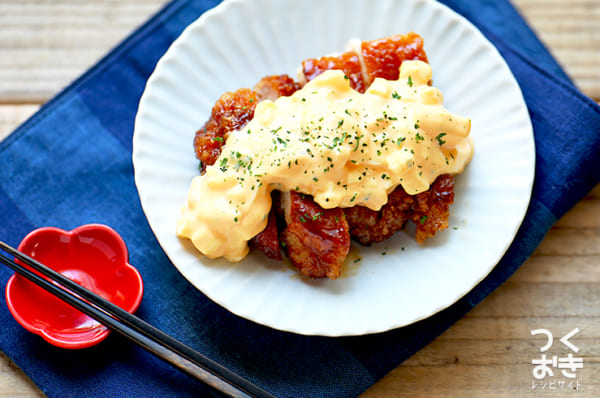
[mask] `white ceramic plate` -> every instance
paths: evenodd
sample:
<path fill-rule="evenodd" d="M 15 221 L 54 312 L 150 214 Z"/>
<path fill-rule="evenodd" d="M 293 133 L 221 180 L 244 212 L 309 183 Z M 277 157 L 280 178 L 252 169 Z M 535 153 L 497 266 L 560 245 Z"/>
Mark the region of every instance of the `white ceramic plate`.
<path fill-rule="evenodd" d="M 147 85 L 139 106 L 133 142 L 135 178 L 143 207 L 153 231 L 172 262 L 189 281 L 214 301 L 240 316 L 274 328 L 303 334 L 335 336 L 381 332 L 423 319 L 450 305 L 463 296 L 490 272 L 512 241 L 528 207 L 534 175 L 534 146 L 531 123 L 518 85 L 498 51 L 468 22 L 437 2 L 425 0 L 231 0 L 206 13 L 187 28 L 159 62 Z M 424 38 L 426 51 L 434 72 L 434 84 L 444 92 L 446 108 L 471 118 L 475 155 L 467 170 L 456 179 L 456 202 L 451 208 L 450 227 L 420 246 L 414 241 L 412 228 L 398 233 L 389 241 L 370 247 L 353 247 L 343 276 L 337 280 L 310 280 L 300 276 L 289 264 L 268 260 L 258 252 L 235 264 L 206 259 L 175 234 L 176 221 L 187 195 L 190 181 L 199 172 L 192 145 L 194 133 L 208 118 L 213 104 L 223 92 L 252 86 L 265 75 L 287 73 L 293 76 L 301 60 L 343 50 L 349 38 L 369 40 L 414 30 Z"/>

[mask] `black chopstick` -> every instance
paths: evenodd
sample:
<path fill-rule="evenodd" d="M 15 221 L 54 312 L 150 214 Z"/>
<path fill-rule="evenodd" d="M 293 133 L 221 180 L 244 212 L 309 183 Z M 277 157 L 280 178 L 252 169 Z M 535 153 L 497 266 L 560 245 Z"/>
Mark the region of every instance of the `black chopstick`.
<path fill-rule="evenodd" d="M 0 254 L 0 261 L 29 280 L 111 329 L 121 334 L 176 368 L 201 381 L 221 392 L 232 397 L 274 397 L 273 395 L 248 381 L 244 378 L 196 351 L 142 320 L 67 278 L 5 243 L 0 240 L 0 248 L 13 256 L 56 283 L 51 282 L 26 268 L 9 258 Z"/>

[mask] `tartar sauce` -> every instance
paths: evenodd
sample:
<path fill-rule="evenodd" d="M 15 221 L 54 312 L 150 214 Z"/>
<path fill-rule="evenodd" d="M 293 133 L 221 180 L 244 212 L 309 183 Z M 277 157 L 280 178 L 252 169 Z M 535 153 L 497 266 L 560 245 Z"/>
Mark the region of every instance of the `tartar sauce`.
<path fill-rule="evenodd" d="M 401 66 L 399 79 L 395 81 L 376 79 L 365 93 L 361 94 L 350 88 L 348 80 L 341 70 L 328 70 L 289 97 L 281 97 L 273 102 L 266 100 L 257 105 L 254 117 L 243 129 L 231 132 L 216 163 L 206 168 L 206 174 L 193 178 L 188 196 L 177 225 L 177 235 L 191 239 L 196 248 L 209 258 L 225 257 L 228 261 L 240 261 L 248 252 L 248 241 L 265 228 L 271 205 L 271 190 L 289 191 L 294 190 L 313 196 L 315 201 L 324 208 L 364 206 L 377 211 L 387 202 L 388 194 L 400 184 L 409 195 L 425 191 L 440 174 L 459 174 L 472 158 L 473 148 L 469 135 L 471 124 L 470 119 L 451 113 L 443 107 L 443 97 L 439 89 L 427 85 L 432 76 L 432 68 L 422 61 L 404 61 Z"/>

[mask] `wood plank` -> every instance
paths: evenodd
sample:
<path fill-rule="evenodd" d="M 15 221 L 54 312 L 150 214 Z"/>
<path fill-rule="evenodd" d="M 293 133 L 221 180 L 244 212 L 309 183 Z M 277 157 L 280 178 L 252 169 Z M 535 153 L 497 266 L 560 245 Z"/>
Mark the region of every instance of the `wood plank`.
<path fill-rule="evenodd" d="M 563 336 L 575 328 L 579 328 L 580 332 L 572 339 L 576 345 L 584 339 L 595 341 L 600 339 L 600 330 L 597 326 L 597 319 L 593 317 L 581 316 L 573 316 L 569 317 L 557 316 L 543 317 L 533 314 L 529 317 L 515 317 L 509 316 L 505 317 L 497 316 L 493 317 L 477 316 L 468 314 L 457 322 L 436 340 L 470 340 L 482 342 L 489 341 L 522 340 L 533 342 L 538 341 L 530 335 L 531 330 L 543 328 L 547 329 L 557 336 Z M 485 306 L 485 301 L 480 305 Z"/>
<path fill-rule="evenodd" d="M 85 70 L 94 64 L 111 49 L 152 14 L 166 4 L 168 0 L 140 0 L 87 2 L 63 0 L 51 1 L 26 0 L 17 2 L 10 0 L 0 0 L 0 51 L 3 55 L 0 59 L 0 103 L 41 103 L 45 102 L 75 79 Z"/>
<path fill-rule="evenodd" d="M 35 398 L 44 397 L 44 394 L 30 380 L 4 353 L 0 352 L 0 398 Z"/>
<path fill-rule="evenodd" d="M 437 339 L 431 343 L 426 348 L 404 362 L 404 366 L 408 367 L 413 366 L 445 366 L 458 363 L 468 366 L 494 365 L 517 366 L 521 364 L 530 364 L 532 358 L 539 358 L 541 353 L 540 349 L 548 342 L 545 336 L 530 336 L 531 329 L 526 331 L 529 338 L 516 340 L 509 339 L 505 340 L 499 339 L 490 340 L 468 339 L 455 339 L 451 340 Z M 565 335 L 551 330 L 554 340 L 552 346 L 548 351 L 548 356 L 554 355 L 565 356 L 570 352 L 584 359 L 584 365 L 600 364 L 600 342 L 596 339 L 577 337 L 571 341 L 580 351 L 575 353 L 558 341 Z M 566 333 L 570 332 L 573 328 L 569 328 Z"/>
<path fill-rule="evenodd" d="M 4 138 L 39 109 L 39 105 L 25 104 L 27 105 L 0 105 L 0 140 L 4 139 Z"/>
<path fill-rule="evenodd" d="M 597 228 L 574 228 L 566 229 L 557 227 L 550 230 L 535 252 L 540 255 L 595 255 L 600 254 L 600 234 Z"/>
<path fill-rule="evenodd" d="M 600 64 L 600 30 L 597 29 L 600 24 L 600 2 L 584 0 L 569 1 L 547 0 L 514 0 L 513 3 L 528 20 L 529 24 L 542 40 L 582 91 L 596 101 L 600 100 L 600 68 L 596 67 Z"/>
<path fill-rule="evenodd" d="M 600 223 L 600 198 L 595 198 L 590 195 L 579 202 L 554 225 L 558 228 L 596 228 Z M 592 192 L 597 192 L 597 189 Z"/>
<path fill-rule="evenodd" d="M 517 282 L 540 283 L 596 283 L 600 282 L 600 255 L 584 255 L 580 256 L 562 255 L 534 255 L 523 264 L 511 278 L 511 281 Z"/>
<path fill-rule="evenodd" d="M 600 303 L 600 284 L 592 282 L 588 283 L 581 282 L 573 283 L 530 283 L 516 282 L 509 279 L 501 288 L 485 299 L 485 305 L 476 306 L 468 316 L 494 317 L 553 317 L 560 316 L 565 318 L 572 317 L 600 317 L 600 306 L 591 303 Z"/>
<path fill-rule="evenodd" d="M 570 391 L 564 388 L 560 388 L 555 382 L 553 386 L 546 385 L 543 391 L 539 385 L 533 390 L 532 385 L 533 379 L 531 364 L 509 365 L 482 365 L 474 366 L 464 365 L 459 362 L 442 366 L 409 366 L 399 367 L 382 379 L 378 384 L 378 390 L 372 389 L 361 395 L 362 398 L 392 397 L 397 398 L 452 398 L 475 397 L 479 398 L 522 397 L 528 396 L 539 397 L 580 397 L 598 398 L 600 391 L 596 384 L 589 384 L 584 380 L 592 380 L 594 376 L 591 367 L 580 369 L 576 375 L 579 382 L 577 391 Z M 421 382 L 424 378 L 427 382 Z"/>
<path fill-rule="evenodd" d="M 43 1 L 28 0 L 18 3 L 8 0 L 1 0 L 0 5 L 0 24 L 3 28 L 0 50 L 4 56 L 0 61 L 0 98 L 10 98 L 18 102 L 43 103 L 95 62 L 130 31 L 163 5 L 165 0 L 142 1 L 138 0 L 93 2 L 85 3 L 71 0 Z M 583 1 L 576 6 L 551 0 L 539 1 L 520 0 L 515 3 L 529 19 L 533 27 L 584 92 L 596 100 L 600 99 L 600 49 L 600 31 L 594 28 L 600 25 L 600 2 Z M 63 56 L 57 56 L 57 52 L 63 51 Z M 31 73 L 23 73 L 23 67 Z"/>

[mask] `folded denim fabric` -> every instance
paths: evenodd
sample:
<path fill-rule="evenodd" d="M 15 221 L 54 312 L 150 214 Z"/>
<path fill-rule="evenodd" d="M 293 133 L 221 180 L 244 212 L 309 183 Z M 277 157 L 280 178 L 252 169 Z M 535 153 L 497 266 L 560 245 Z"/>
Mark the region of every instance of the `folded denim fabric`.
<path fill-rule="evenodd" d="M 457 303 L 429 318 L 408 326 L 375 335 L 333 338 L 300 335 L 274 330 L 235 316 L 214 303 L 186 281 L 170 263 L 154 237 L 141 208 L 134 181 L 131 157 L 133 127 L 137 106 L 146 81 L 159 58 L 187 25 L 220 2 L 208 0 L 176 0 L 167 6 L 3 141 L 0 145 L 0 239 L 16 246 L 29 231 L 41 226 L 51 225 L 69 230 L 86 223 L 97 222 L 108 224 L 120 233 L 129 247 L 131 261 L 144 277 L 146 292 L 137 314 L 145 320 L 280 397 L 348 397 L 358 395 L 453 324 L 501 284 L 529 257 L 553 223 L 600 181 L 600 107 L 578 91 L 508 0 L 447 0 L 441 1 L 474 23 L 500 51 L 521 86 L 534 127 L 536 150 L 536 175 L 530 207 L 514 242 L 491 274 Z M 208 388 L 182 374 L 115 333 L 98 346 L 82 350 L 64 350 L 50 345 L 18 325 L 4 304 L 0 306 L 0 349 L 10 357 L 48 397 L 184 397 L 217 395 Z M 6 268 L 0 268 L 0 282 L 4 287 L 12 272 Z"/>

